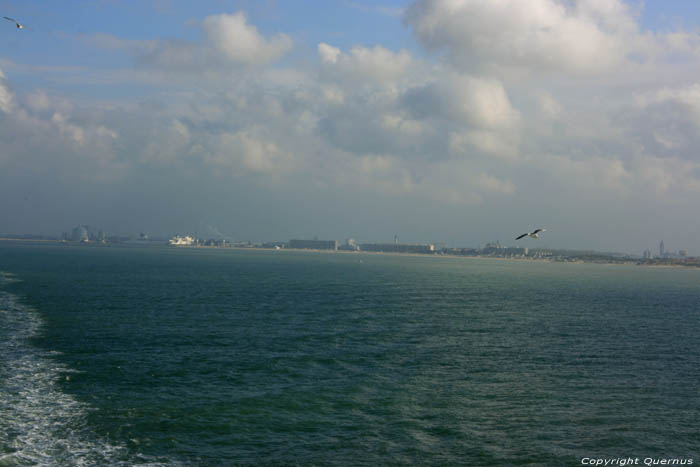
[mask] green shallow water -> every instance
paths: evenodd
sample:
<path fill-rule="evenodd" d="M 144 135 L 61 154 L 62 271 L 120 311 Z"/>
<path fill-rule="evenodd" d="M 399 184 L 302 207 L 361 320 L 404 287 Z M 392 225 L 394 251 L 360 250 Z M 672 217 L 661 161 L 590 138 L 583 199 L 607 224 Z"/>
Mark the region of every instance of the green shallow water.
<path fill-rule="evenodd" d="M 37 464 L 134 465 L 580 465 L 583 457 L 672 457 L 700 461 L 700 271 L 627 266 L 564 264 L 454 258 L 227 250 L 29 245 L 0 243 L 0 358 L 0 465 Z"/>

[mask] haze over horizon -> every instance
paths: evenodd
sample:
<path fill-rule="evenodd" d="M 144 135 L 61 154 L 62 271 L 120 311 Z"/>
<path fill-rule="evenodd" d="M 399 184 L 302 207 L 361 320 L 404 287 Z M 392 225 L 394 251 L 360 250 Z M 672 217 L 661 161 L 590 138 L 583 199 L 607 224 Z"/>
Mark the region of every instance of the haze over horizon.
<path fill-rule="evenodd" d="M 86 223 L 120 235 L 143 231 L 160 236 L 211 229 L 238 240 L 278 240 L 316 237 L 376 241 L 443 242 L 459 246 L 476 246 L 494 240 L 513 246 L 515 236 L 538 227 L 547 228 L 547 235 L 521 246 L 630 252 L 655 251 L 663 239 L 667 249 L 700 256 L 700 157 L 700 3 L 687 1 L 555 0 L 435 0 L 337 1 L 214 1 L 196 4 L 179 0 L 72 2 L 52 3 L 33 1 L 0 1 L 0 12 L 29 26 L 22 31 L 6 20 L 0 26 L 0 233 L 57 234 Z"/>

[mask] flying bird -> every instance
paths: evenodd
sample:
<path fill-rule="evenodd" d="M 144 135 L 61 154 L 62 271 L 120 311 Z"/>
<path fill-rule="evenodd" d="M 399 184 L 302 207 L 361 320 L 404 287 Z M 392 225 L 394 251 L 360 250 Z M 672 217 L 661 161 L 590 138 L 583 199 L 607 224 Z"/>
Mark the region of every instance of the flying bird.
<path fill-rule="evenodd" d="M 5 19 L 11 21 L 15 23 L 17 28 L 20 29 L 24 29 L 26 26 L 20 23 L 16 20 L 12 18 L 5 16 L 4 17 Z"/>
<path fill-rule="evenodd" d="M 518 240 L 524 237 L 528 236 L 535 239 L 539 238 L 539 232 L 543 232 L 547 230 L 545 229 L 537 229 L 532 232 L 523 234 L 515 238 Z"/>

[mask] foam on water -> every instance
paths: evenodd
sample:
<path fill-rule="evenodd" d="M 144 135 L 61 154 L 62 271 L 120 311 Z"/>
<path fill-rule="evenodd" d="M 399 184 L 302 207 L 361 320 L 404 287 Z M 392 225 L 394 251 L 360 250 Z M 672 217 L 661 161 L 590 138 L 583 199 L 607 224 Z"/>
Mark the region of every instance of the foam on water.
<path fill-rule="evenodd" d="M 144 457 L 130 455 L 126 447 L 112 444 L 95 436 L 87 427 L 86 416 L 91 407 L 60 390 L 58 380 L 70 380 L 70 374 L 75 371 L 54 360 L 51 352 L 41 350 L 31 344 L 30 339 L 38 335 L 42 326 L 41 317 L 36 311 L 21 302 L 17 296 L 4 290 L 7 285 L 18 280 L 11 274 L 0 271 L 0 466 L 27 465 L 124 465 L 144 464 L 156 465 Z"/>

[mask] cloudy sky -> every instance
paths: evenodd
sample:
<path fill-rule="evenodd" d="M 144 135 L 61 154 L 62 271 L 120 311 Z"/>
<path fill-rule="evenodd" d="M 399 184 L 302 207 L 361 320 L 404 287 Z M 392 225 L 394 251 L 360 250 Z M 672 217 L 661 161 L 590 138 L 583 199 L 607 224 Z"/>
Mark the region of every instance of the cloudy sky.
<path fill-rule="evenodd" d="M 618 0 L 280 0 L 191 2 L 183 0 L 124 1 L 104 0 L 57 2 L 0 0 L 0 13 L 28 24 L 23 31 L 4 19 L 0 29 L 0 233 L 59 234 L 82 222 L 115 233 L 225 235 L 236 240 L 282 240 L 301 238 L 374 241 L 446 242 L 451 246 L 474 247 L 495 239 L 512 246 L 515 235 L 540 226 L 549 230 L 535 245 L 640 253 L 664 240 L 667 248 L 700 255 L 700 2 L 675 0 L 622 1 Z"/>

